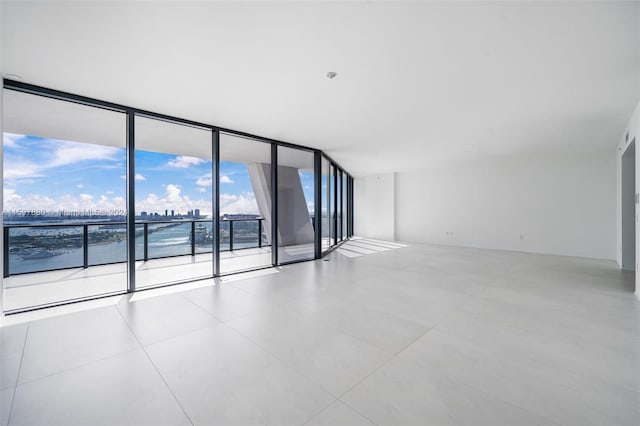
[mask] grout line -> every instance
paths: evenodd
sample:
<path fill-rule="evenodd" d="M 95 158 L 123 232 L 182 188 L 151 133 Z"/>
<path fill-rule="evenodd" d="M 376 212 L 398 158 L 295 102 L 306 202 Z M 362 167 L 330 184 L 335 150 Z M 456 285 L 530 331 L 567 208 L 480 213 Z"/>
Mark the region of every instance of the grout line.
<path fill-rule="evenodd" d="M 374 374 L 389 364 L 396 359 L 411 346 L 421 339 L 434 329 L 447 318 L 458 312 L 460 306 L 470 302 L 471 301 L 464 301 L 452 309 L 440 319 L 424 333 L 420 335 L 395 354 L 371 372 L 361 380 L 339 396 L 338 400 L 364 417 L 373 423 L 376 424 L 373 420 L 351 406 L 345 401 L 342 398 Z"/>
<path fill-rule="evenodd" d="M 148 353 L 145 347 L 140 341 L 120 310 L 116 307 L 115 307 L 118 313 L 140 346 L 145 355 L 158 374 L 161 379 L 176 402 L 181 409 L 183 413 L 192 426 L 194 426 L 194 423 L 178 399 L 173 390 L 168 383 Z"/>
<path fill-rule="evenodd" d="M 106 360 L 111 358 L 135 351 L 139 349 L 138 347 L 131 347 L 120 352 L 111 354 L 106 356 L 91 360 L 90 361 L 78 364 L 72 367 L 66 368 L 62 370 L 47 374 L 41 376 L 33 379 L 27 380 L 23 382 L 16 384 L 21 386 L 27 384 L 39 381 L 47 378 L 66 373 L 75 369 L 85 367 L 92 364 Z M 112 308 L 119 309 L 114 305 L 109 306 L 101 307 L 94 309 Z M 62 315 L 72 315 L 79 312 L 70 312 Z M 42 319 L 38 319 L 33 321 L 45 321 L 50 318 L 44 318 Z M 80 311 L 83 312 L 89 312 L 87 311 Z M 28 323 L 30 325 L 32 321 Z M 133 337 L 135 338 L 135 334 Z"/>
<path fill-rule="evenodd" d="M 337 399 L 333 401 L 325 407 L 308 418 L 305 422 L 300 425 L 302 426 L 306 426 L 318 416 L 326 411 L 332 406 L 337 403 L 341 403 L 342 402 Z M 374 423 L 374 425 L 376 425 L 377 426 L 378 425 Z"/>
<path fill-rule="evenodd" d="M 23 363 L 26 346 L 27 340 L 29 333 L 31 322 L 27 323 L 27 328 L 25 332 L 25 336 L 19 365 L 18 370 L 14 384 L 14 388 L 10 405 L 9 411 L 9 415 L 7 419 L 7 425 L 9 425 L 11 421 L 11 417 L 13 413 L 13 409 L 15 398 L 16 393 L 18 388 L 18 383 Z"/>

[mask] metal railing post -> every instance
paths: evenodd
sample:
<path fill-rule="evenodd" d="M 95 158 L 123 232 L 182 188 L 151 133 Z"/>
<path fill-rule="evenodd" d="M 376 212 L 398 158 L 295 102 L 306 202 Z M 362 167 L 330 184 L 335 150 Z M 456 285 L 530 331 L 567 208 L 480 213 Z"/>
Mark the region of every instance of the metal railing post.
<path fill-rule="evenodd" d="M 262 248 L 262 219 L 257 219 L 258 223 L 258 248 Z"/>
<path fill-rule="evenodd" d="M 233 225 L 234 221 L 230 219 L 229 224 L 229 251 L 233 251 Z"/>
<path fill-rule="evenodd" d="M 145 262 L 148 260 L 148 223 L 144 223 L 143 226 L 143 258 Z"/>
<path fill-rule="evenodd" d="M 191 224 L 191 255 L 194 256 L 195 256 L 195 221 L 192 221 Z"/>
<path fill-rule="evenodd" d="M 3 262 L 4 266 L 3 271 L 3 277 L 6 278 L 10 276 L 9 259 L 9 253 L 10 249 L 9 242 L 10 242 L 9 233 L 10 228 L 6 227 L 3 227 Z"/>
<path fill-rule="evenodd" d="M 83 228 L 83 267 L 84 269 L 88 268 L 88 225 L 84 223 Z"/>

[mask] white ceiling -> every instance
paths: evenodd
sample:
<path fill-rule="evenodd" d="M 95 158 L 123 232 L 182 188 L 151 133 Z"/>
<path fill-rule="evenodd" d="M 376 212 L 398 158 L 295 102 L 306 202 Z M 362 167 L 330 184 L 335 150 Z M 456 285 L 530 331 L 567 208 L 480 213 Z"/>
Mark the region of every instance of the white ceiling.
<path fill-rule="evenodd" d="M 126 114 L 87 106 L 71 102 L 62 102 L 49 98 L 5 89 L 3 93 L 3 131 L 9 133 L 42 137 L 123 148 L 126 144 Z M 135 117 L 135 149 L 206 159 L 212 159 L 212 134 L 210 130 L 172 123 L 140 116 Z M 252 163 L 271 163 L 271 144 L 259 143 L 254 140 L 222 132 L 220 138 L 220 161 Z M 313 170 L 314 164 L 313 152 L 309 151 L 289 148 L 280 146 L 278 150 L 278 165 L 294 167 L 303 170 Z"/>
<path fill-rule="evenodd" d="M 355 175 L 422 168 L 496 155 L 527 155 L 560 151 L 614 149 L 640 96 L 640 2 L 322 2 L 104 2 L 1 2 L 2 72 L 22 75 L 22 81 L 322 149 Z M 336 79 L 325 78 L 328 70 L 338 72 Z"/>

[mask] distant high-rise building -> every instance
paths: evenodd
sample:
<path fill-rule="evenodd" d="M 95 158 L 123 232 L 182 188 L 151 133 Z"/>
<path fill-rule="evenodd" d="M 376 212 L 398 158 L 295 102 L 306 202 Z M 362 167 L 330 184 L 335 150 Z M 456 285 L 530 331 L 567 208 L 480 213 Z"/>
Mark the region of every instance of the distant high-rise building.
<path fill-rule="evenodd" d="M 165 217 L 168 216 L 168 210 L 165 210 L 165 214 L 164 215 Z"/>
<path fill-rule="evenodd" d="M 141 217 L 144 218 L 145 218 L 149 215 L 148 214 L 146 211 L 142 211 L 141 213 Z"/>
<path fill-rule="evenodd" d="M 174 217 L 175 215 L 174 210 L 171 210 L 171 216 Z"/>
<path fill-rule="evenodd" d="M 195 218 L 198 219 L 200 218 L 200 209 L 195 209 Z"/>

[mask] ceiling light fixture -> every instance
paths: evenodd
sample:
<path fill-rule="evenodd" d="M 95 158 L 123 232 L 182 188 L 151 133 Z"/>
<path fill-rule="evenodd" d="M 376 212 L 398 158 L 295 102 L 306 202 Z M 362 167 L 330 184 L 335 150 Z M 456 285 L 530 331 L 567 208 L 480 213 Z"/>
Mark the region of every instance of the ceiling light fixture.
<path fill-rule="evenodd" d="M 327 75 L 328 78 L 331 79 L 335 78 L 337 75 L 337 73 L 335 72 L 328 72 Z"/>

